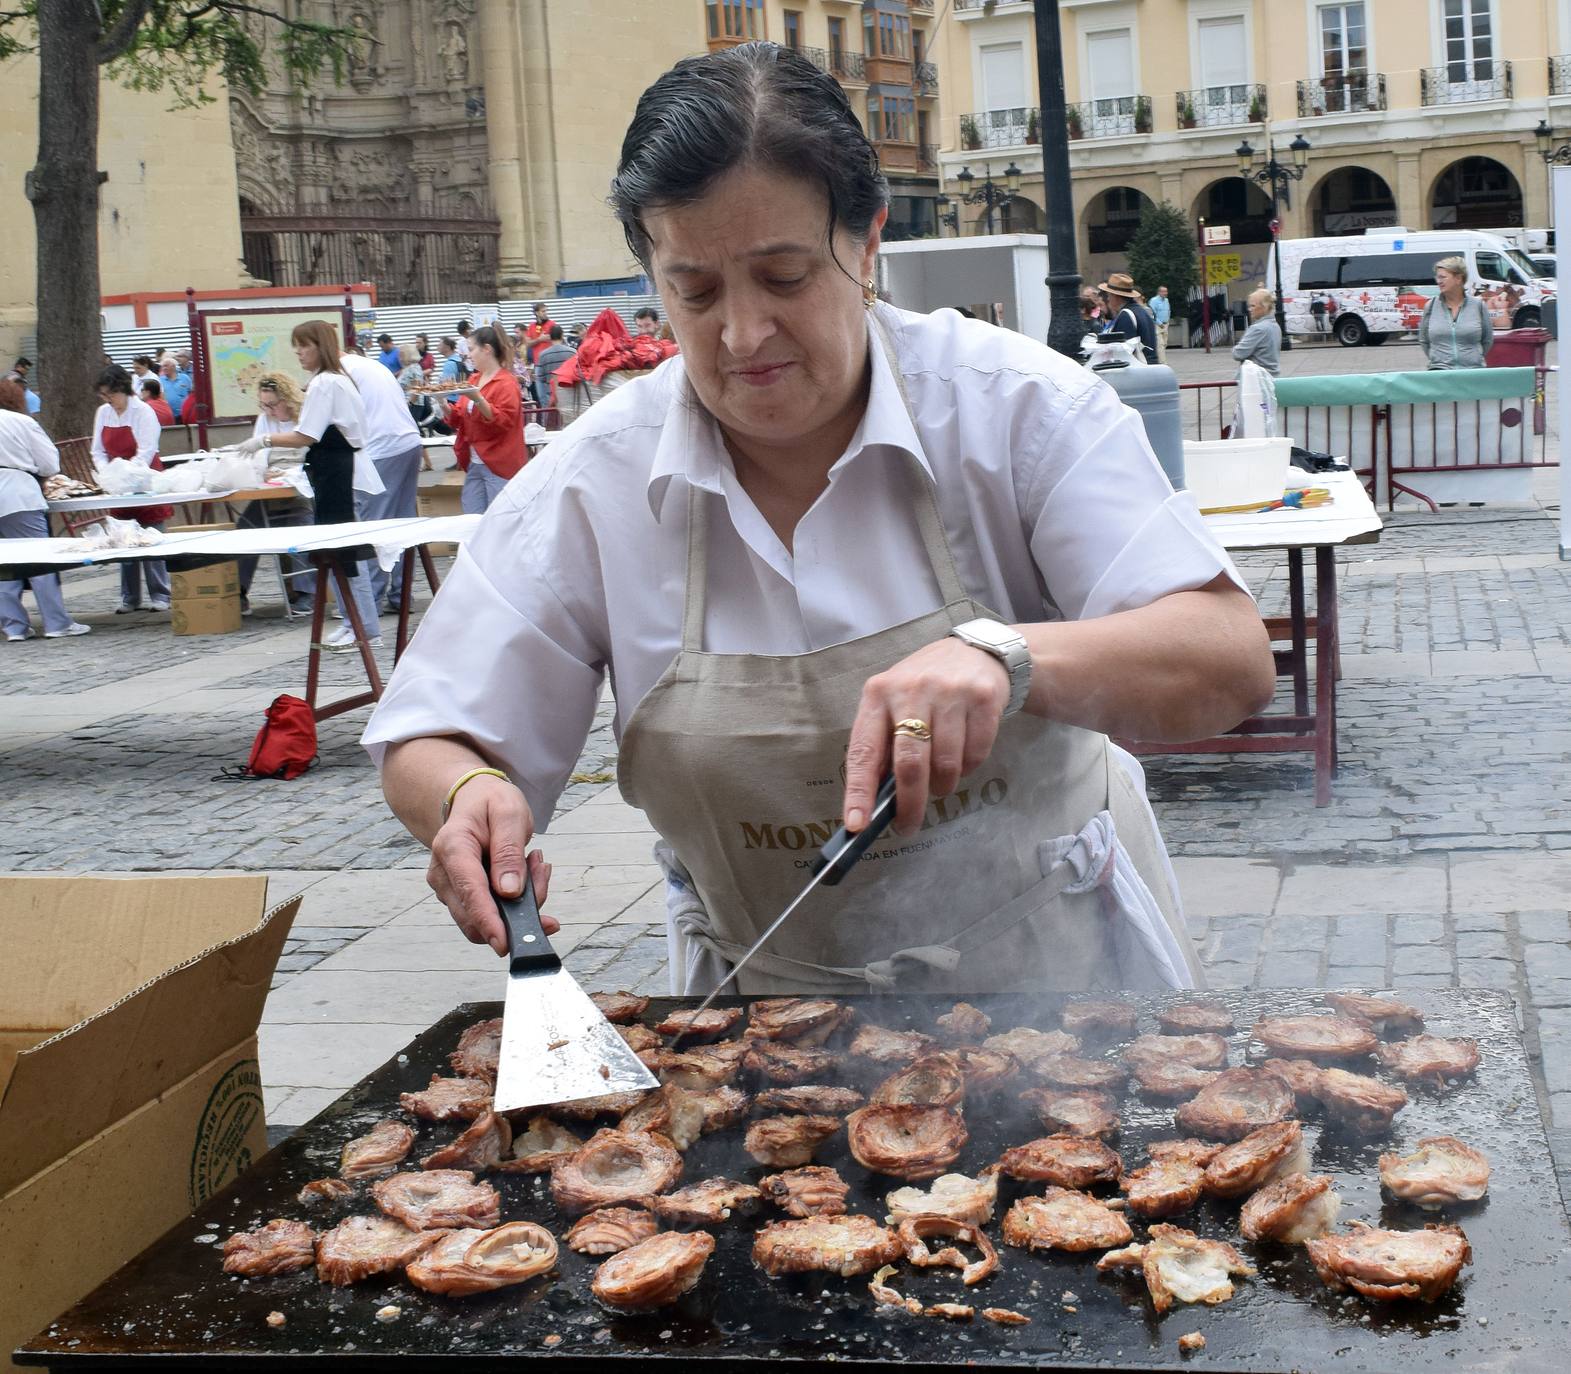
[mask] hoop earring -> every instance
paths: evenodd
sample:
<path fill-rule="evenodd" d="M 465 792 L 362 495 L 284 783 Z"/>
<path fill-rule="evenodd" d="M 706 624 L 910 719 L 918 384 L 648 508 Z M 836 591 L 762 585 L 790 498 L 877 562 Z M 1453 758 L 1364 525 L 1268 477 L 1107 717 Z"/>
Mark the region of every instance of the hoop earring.
<path fill-rule="evenodd" d="M 864 302 L 864 307 L 870 309 L 878 302 L 875 280 L 871 278 L 863 284 Z"/>

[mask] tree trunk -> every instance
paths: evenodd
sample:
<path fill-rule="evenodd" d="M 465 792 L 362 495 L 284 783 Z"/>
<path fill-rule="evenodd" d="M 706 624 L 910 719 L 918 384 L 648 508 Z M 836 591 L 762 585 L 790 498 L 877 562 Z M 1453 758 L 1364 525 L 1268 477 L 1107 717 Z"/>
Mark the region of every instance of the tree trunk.
<path fill-rule="evenodd" d="M 27 178 L 27 194 L 34 207 L 37 247 L 38 369 L 42 379 L 43 420 L 55 440 L 90 434 L 96 406 L 95 381 L 102 368 L 101 300 L 98 248 L 99 174 L 97 164 L 99 124 L 99 20 L 94 0 L 43 0 L 38 11 L 40 81 L 38 162 Z"/>

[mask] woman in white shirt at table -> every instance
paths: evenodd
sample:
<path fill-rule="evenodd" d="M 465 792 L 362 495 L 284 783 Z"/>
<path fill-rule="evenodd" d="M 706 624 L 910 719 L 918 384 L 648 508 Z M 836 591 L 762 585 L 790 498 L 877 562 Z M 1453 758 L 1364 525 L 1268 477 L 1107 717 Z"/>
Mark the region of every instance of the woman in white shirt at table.
<path fill-rule="evenodd" d="M 133 393 L 132 379 L 121 367 L 110 365 L 101 373 L 96 390 L 102 402 L 95 416 L 91 450 L 96 465 L 105 466 L 115 458 L 141 462 L 158 471 L 162 466 L 158 452 L 162 430 L 158 416 L 146 402 Z M 152 611 L 169 611 L 171 588 L 164 560 L 126 560 L 121 563 L 121 599 L 117 615 L 141 610 L 142 583 L 145 579 Z M 133 520 L 141 526 L 161 529 L 173 513 L 172 505 L 162 504 L 112 509 L 107 513 L 113 518 Z"/>
<path fill-rule="evenodd" d="M 59 472 L 58 450 L 38 423 L 26 413 L 25 390 L 19 382 L 8 379 L 0 381 L 0 539 L 48 538 L 47 503 L 41 491 L 40 480 Z M 15 579 L 0 580 L 0 628 L 9 642 L 22 642 L 35 636 L 22 600 L 24 585 L 30 585 L 42 617 L 45 638 L 70 637 L 90 633 L 90 626 L 73 621 L 65 607 L 58 574 L 31 575 L 26 582 Z M 0 549 L 0 565 L 6 561 Z"/>

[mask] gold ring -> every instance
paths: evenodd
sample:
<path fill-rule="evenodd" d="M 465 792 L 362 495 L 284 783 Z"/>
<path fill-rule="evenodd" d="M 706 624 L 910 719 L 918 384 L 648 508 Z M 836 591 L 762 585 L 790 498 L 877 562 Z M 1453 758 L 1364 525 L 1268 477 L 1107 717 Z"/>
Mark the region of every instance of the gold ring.
<path fill-rule="evenodd" d="M 931 729 L 927 722 L 918 718 L 909 718 L 898 722 L 893 728 L 893 735 L 909 737 L 924 742 L 930 742 L 932 737 Z"/>

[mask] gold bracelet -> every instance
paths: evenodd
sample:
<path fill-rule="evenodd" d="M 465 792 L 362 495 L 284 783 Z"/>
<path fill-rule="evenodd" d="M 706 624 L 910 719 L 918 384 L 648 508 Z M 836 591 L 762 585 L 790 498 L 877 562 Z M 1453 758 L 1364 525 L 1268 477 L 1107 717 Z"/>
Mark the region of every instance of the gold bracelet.
<path fill-rule="evenodd" d="M 466 772 L 457 779 L 448 791 L 441 807 L 441 820 L 445 824 L 448 819 L 452 805 L 460 789 L 473 779 L 483 776 L 493 776 L 506 781 L 511 781 L 503 771 L 492 767 L 479 767 Z"/>

